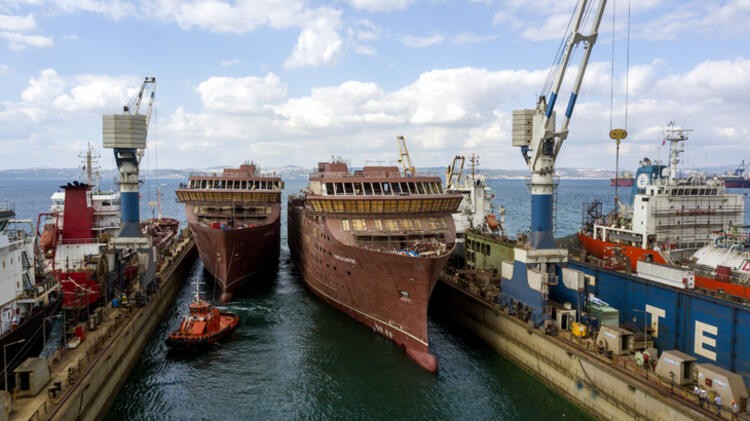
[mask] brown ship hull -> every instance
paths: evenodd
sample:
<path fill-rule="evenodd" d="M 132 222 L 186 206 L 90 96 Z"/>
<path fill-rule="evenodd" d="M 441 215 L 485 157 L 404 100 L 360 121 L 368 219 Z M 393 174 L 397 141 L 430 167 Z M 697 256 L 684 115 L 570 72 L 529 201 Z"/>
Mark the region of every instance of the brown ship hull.
<path fill-rule="evenodd" d="M 358 321 L 370 327 L 379 334 L 395 342 L 404 348 L 408 356 L 428 371 L 435 372 L 438 368 L 438 361 L 430 352 L 427 331 L 427 307 L 434 287 L 450 255 L 452 250 L 438 257 L 417 257 L 381 252 L 344 244 L 336 240 L 336 233 L 328 230 L 326 224 L 315 222 L 314 217 L 305 214 L 303 208 L 289 204 L 288 237 L 292 258 L 309 289 L 326 302 Z"/>
<path fill-rule="evenodd" d="M 197 246 L 200 257 L 205 266 L 222 289 L 221 301 L 226 302 L 232 299 L 233 295 L 243 286 L 250 277 L 277 262 L 280 248 L 280 220 L 278 216 L 272 223 L 245 228 L 219 229 L 192 222 L 189 225 Z"/>

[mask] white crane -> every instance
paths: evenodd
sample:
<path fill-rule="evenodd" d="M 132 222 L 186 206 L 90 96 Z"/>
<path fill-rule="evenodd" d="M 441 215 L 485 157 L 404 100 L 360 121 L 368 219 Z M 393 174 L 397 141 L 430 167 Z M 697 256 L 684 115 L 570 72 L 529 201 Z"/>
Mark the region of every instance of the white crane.
<path fill-rule="evenodd" d="M 564 47 L 548 77 L 549 96 L 540 95 L 535 109 L 513 110 L 513 146 L 519 146 L 523 156 L 531 172 L 532 211 L 529 244 L 533 248 L 545 249 L 554 247 L 552 228 L 555 162 L 562 145 L 568 134 L 568 127 L 593 46 L 597 40 L 598 30 L 607 0 L 599 0 L 596 11 L 592 11 L 592 2 L 585 0 L 579 0 L 569 26 Z M 558 131 L 555 126 L 555 107 L 559 90 L 561 86 L 573 52 L 581 42 L 584 50 L 567 106 L 562 127 Z M 582 33 L 581 28 L 586 18 L 590 18 L 590 27 L 587 34 Z M 546 86 L 543 92 L 548 91 Z"/>
<path fill-rule="evenodd" d="M 103 141 L 104 147 L 114 149 L 115 158 L 120 175 L 121 207 L 121 228 L 118 237 L 125 238 L 137 238 L 142 236 L 139 224 L 139 163 L 146 147 L 146 141 L 150 119 L 153 107 L 156 85 L 156 81 L 153 76 L 149 76 L 144 79 L 137 94 L 123 107 L 123 114 L 103 115 Z M 145 114 L 140 113 L 144 95 L 150 89 L 148 104 Z"/>

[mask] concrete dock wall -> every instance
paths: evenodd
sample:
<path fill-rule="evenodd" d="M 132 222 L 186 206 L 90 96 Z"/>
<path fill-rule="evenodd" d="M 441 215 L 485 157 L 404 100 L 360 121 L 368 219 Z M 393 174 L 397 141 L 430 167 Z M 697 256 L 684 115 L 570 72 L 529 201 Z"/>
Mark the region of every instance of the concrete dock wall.
<path fill-rule="evenodd" d="M 612 420 L 628 419 L 671 420 L 705 419 L 705 415 L 686 407 L 675 400 L 664 396 L 654 389 L 613 368 L 612 363 L 580 350 L 553 336 L 549 336 L 519 320 L 504 313 L 494 304 L 485 302 L 455 286 L 441 281 L 437 284 L 430 310 L 451 319 L 465 329 L 473 333 L 520 366 L 599 419 Z"/>
<path fill-rule="evenodd" d="M 111 340 L 102 340 L 102 347 L 77 377 L 75 387 L 70 390 L 48 415 L 48 419 L 71 420 L 97 420 L 103 417 L 137 361 L 143 348 L 161 321 L 162 317 L 172 304 L 176 294 L 183 285 L 185 277 L 196 257 L 196 248 L 192 240 L 175 253 L 175 257 L 159 275 L 161 286 L 157 292 L 151 295 L 149 303 L 141 308 L 134 309 L 130 316 L 122 321 L 123 325 Z"/>

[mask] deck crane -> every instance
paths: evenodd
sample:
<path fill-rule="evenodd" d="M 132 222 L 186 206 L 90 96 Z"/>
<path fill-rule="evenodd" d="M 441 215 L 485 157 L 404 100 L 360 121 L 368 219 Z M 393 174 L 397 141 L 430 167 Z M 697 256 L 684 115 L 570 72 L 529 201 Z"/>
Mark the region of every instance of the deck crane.
<path fill-rule="evenodd" d="M 502 292 L 499 298 L 501 304 L 509 307 L 514 314 L 540 325 L 552 318 L 548 301 L 551 286 L 559 282 L 560 272 L 565 283 L 574 282 L 582 293 L 583 273 L 574 273 L 558 267 L 568 261 L 568 249 L 556 248 L 552 231 L 555 161 L 568 132 L 568 126 L 586 68 L 592 48 L 596 40 L 598 27 L 602 17 L 606 0 L 598 0 L 598 8 L 594 14 L 590 14 L 591 2 L 587 0 L 579 0 L 567 33 L 558 64 L 551 72 L 549 78 L 551 89 L 549 96 L 540 95 L 535 109 L 513 111 L 513 145 L 520 147 L 523 156 L 531 172 L 531 220 L 530 233 L 527 244 L 520 244 L 514 247 L 514 262 L 503 262 L 501 273 Z M 584 51 L 565 114 L 565 120 L 560 130 L 556 130 L 554 106 L 573 50 L 580 42 L 584 42 Z M 585 14 L 591 21 L 591 29 L 587 36 L 580 31 Z M 576 315 L 580 313 L 580 300 Z"/>
<path fill-rule="evenodd" d="M 562 145 L 568 134 L 568 127 L 593 46 L 597 40 L 598 30 L 607 0 L 599 0 L 597 10 L 590 15 L 593 1 L 579 0 L 566 36 L 566 43 L 562 51 L 557 65 L 553 67 L 548 80 L 553 80 L 549 96 L 540 95 L 535 109 L 513 110 L 513 146 L 518 146 L 531 172 L 531 223 L 529 241 L 531 248 L 545 249 L 554 247 L 554 240 L 552 226 L 555 162 Z M 573 50 L 582 42 L 584 50 L 565 113 L 565 119 L 559 131 L 555 127 L 555 105 Z M 585 16 L 591 17 L 589 33 L 585 34 L 580 31 Z"/>
<path fill-rule="evenodd" d="M 121 228 L 117 238 L 139 238 L 143 236 L 139 226 L 140 219 L 139 212 L 139 163 L 146 147 L 146 139 L 155 96 L 156 82 L 154 76 L 148 76 L 143 81 L 137 93 L 123 108 L 123 114 L 103 115 L 103 147 L 113 149 L 120 177 L 121 207 Z M 144 101 L 144 96 L 148 96 L 148 103 L 144 114 L 140 111 Z"/>
<path fill-rule="evenodd" d="M 404 170 L 404 174 L 407 176 L 414 176 L 416 172 L 414 167 L 411 161 L 404 136 L 397 136 L 397 140 L 399 147 L 400 153 L 400 157 L 398 161 L 402 166 Z"/>

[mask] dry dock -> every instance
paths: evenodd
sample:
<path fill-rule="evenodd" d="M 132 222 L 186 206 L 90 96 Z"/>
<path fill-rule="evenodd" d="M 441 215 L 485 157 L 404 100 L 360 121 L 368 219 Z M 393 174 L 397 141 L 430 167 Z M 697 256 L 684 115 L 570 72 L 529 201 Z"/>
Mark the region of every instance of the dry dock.
<path fill-rule="evenodd" d="M 111 308 L 104 312 L 102 323 L 87 334 L 85 341 L 73 349 L 59 350 L 50 359 L 50 382 L 36 396 L 16 398 L 9 420 L 95 420 L 103 417 L 114 397 L 122 386 L 144 347 L 172 302 L 196 256 L 195 245 L 191 237 L 186 236 L 176 244 L 171 258 L 165 261 L 158 275 L 160 286 L 143 307 Z"/>
<path fill-rule="evenodd" d="M 700 408 L 695 397 L 683 389 L 665 383 L 657 379 L 654 373 L 634 366 L 631 359 L 609 359 L 587 348 L 587 342 L 573 338 L 567 331 L 556 336 L 547 334 L 508 314 L 498 305 L 474 294 L 458 279 L 445 277 L 437 284 L 431 304 L 432 311 L 454 321 L 464 329 L 476 335 L 512 361 L 550 386 L 597 418 L 609 420 L 633 419 L 654 420 L 731 419 L 731 412 L 725 411 L 719 416 L 714 405 L 707 409 Z"/>

